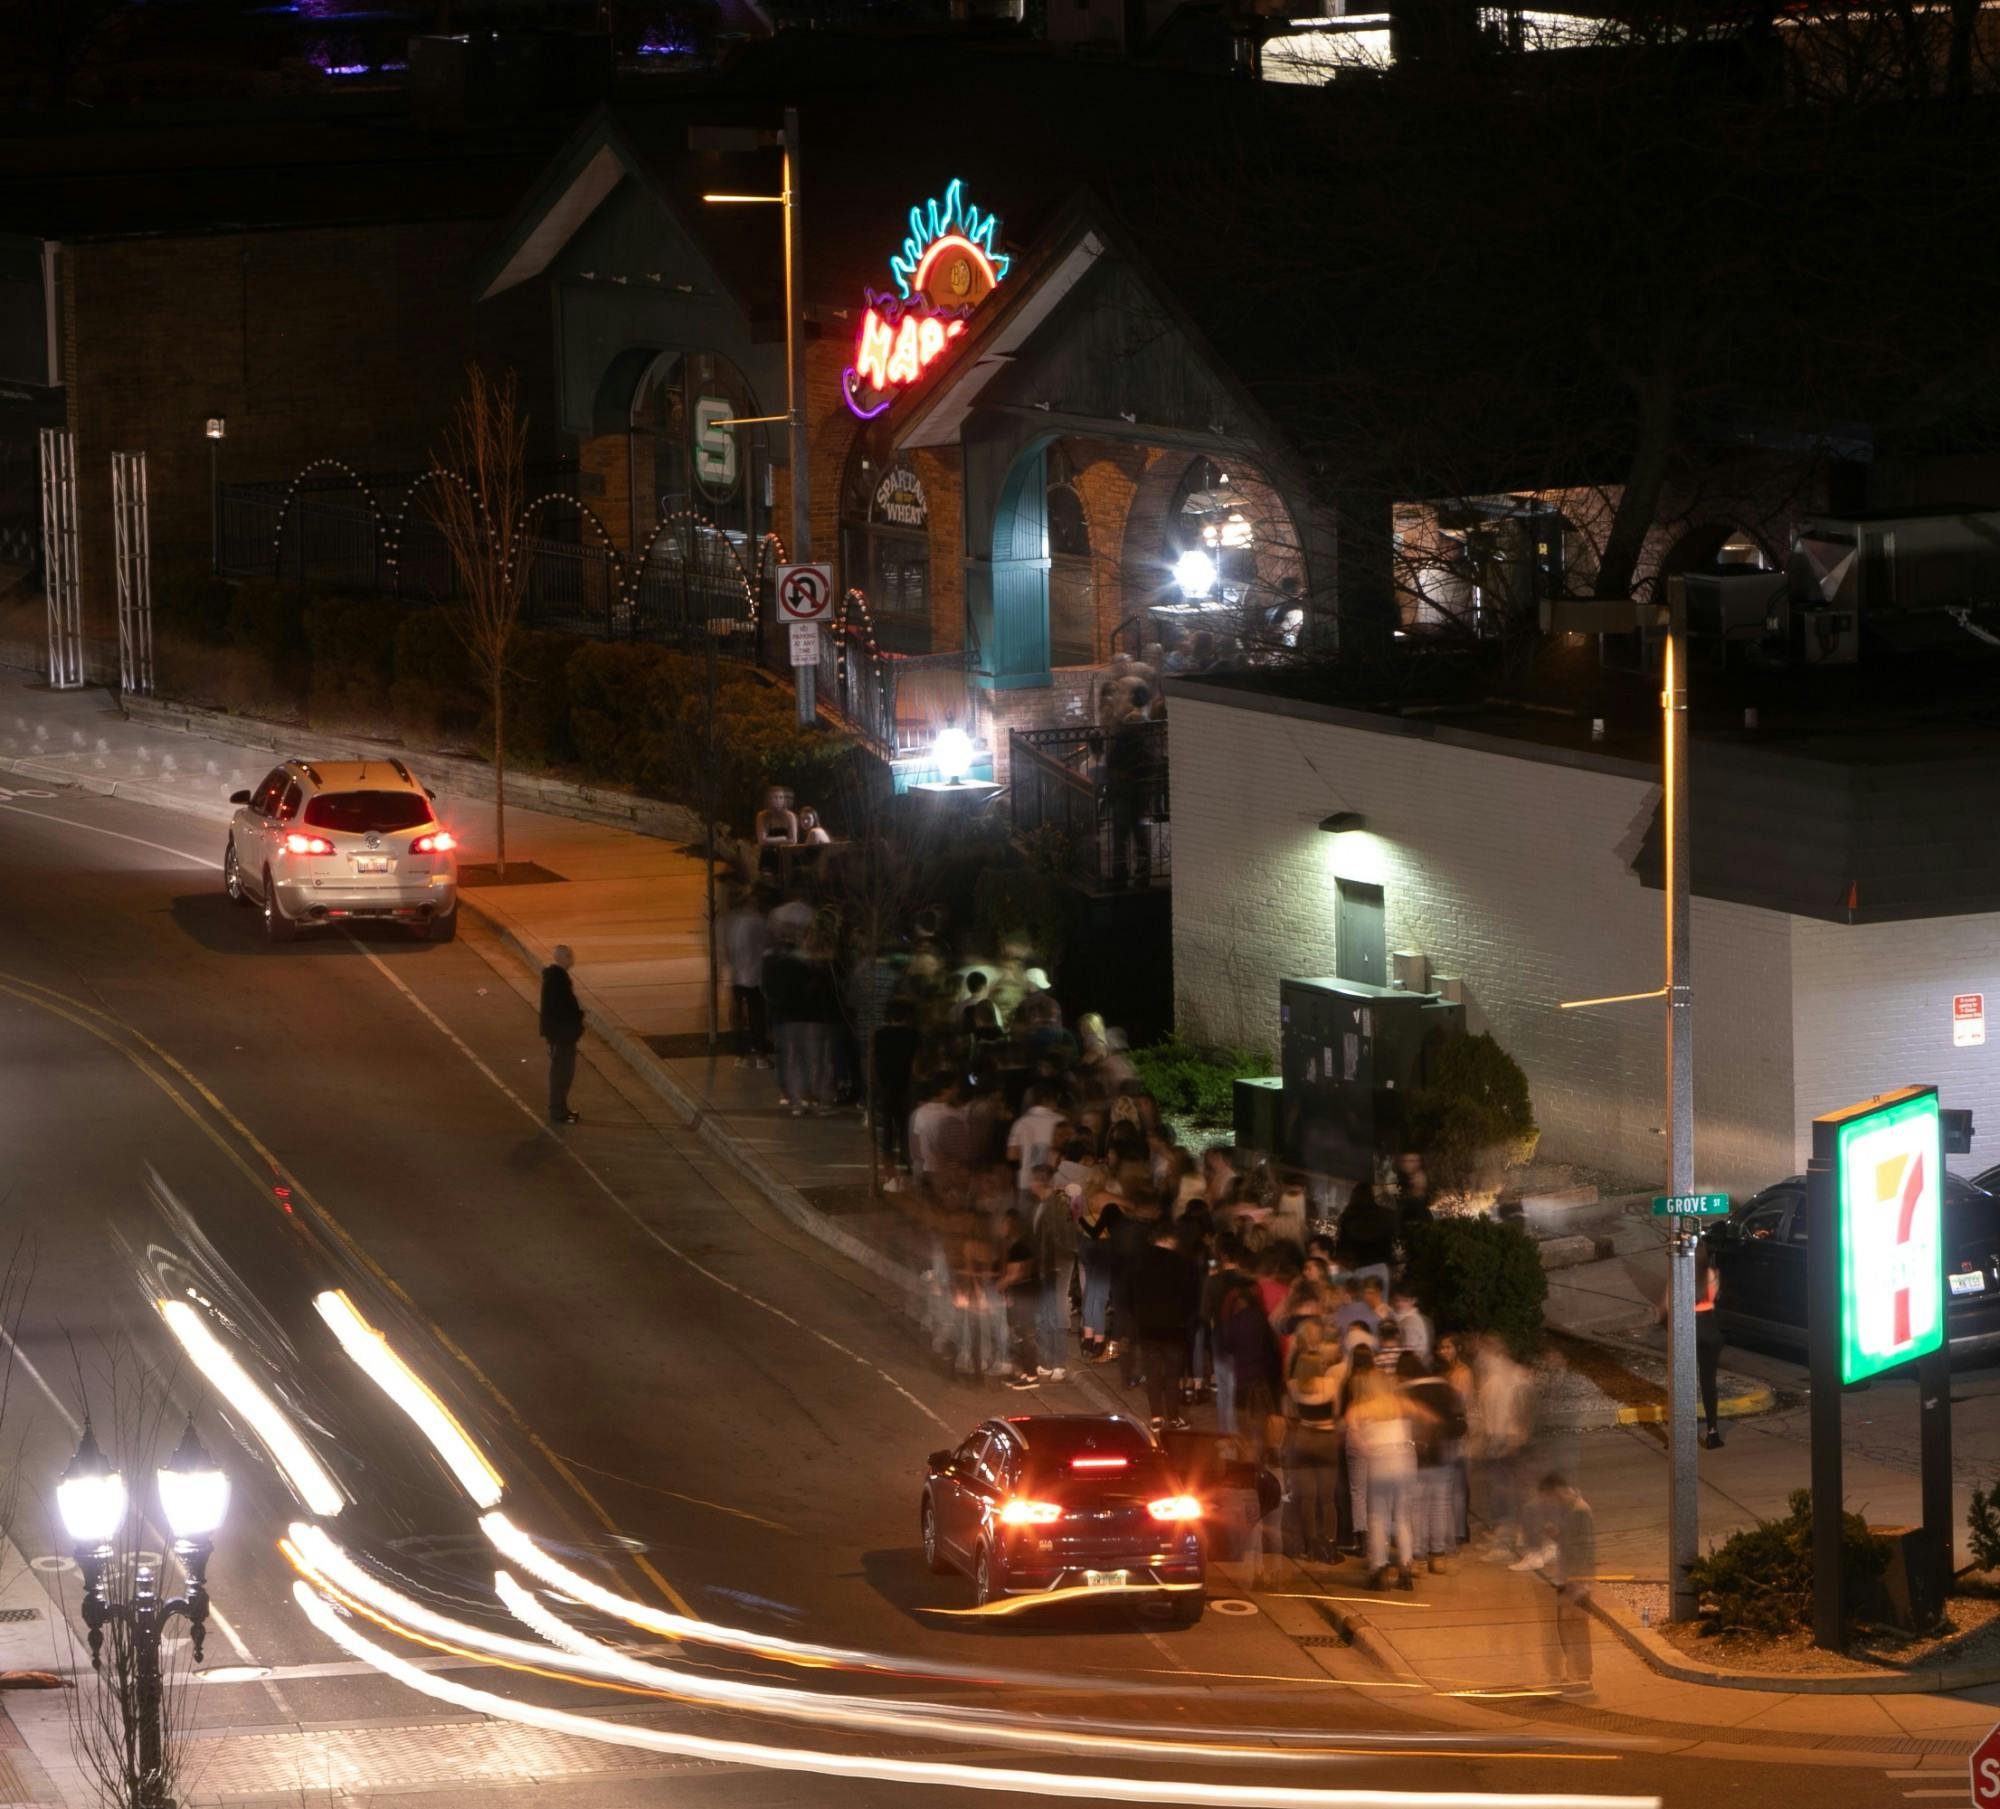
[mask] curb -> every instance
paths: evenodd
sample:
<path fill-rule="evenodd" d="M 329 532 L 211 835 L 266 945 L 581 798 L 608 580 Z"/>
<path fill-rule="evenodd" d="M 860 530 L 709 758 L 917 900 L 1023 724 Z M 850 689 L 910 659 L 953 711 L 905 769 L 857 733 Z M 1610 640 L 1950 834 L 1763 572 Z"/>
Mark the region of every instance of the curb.
<path fill-rule="evenodd" d="M 100 777 L 39 761 L 15 757 L 0 757 L 0 772 L 59 785 L 97 795 L 144 804 L 224 824 L 234 818 L 234 807 L 225 802 L 210 804 L 158 786 Z"/>
<path fill-rule="evenodd" d="M 1593 1593 L 1588 1610 L 1654 1673 L 1679 1681 L 1711 1687 L 1780 1694 L 1846 1695 L 1915 1695 L 1958 1691 L 2000 1683 L 2000 1665 L 1955 1665 L 1948 1663 L 1919 1670 L 1838 1675 L 1740 1671 L 1712 1665 L 1686 1655 L 1651 1628 L 1634 1623 L 1625 1611 Z"/>
<path fill-rule="evenodd" d="M 1718 1417 L 1743 1417 L 1767 1411 L 1776 1403 L 1775 1389 L 1766 1384 L 1759 1384 L 1746 1392 L 1718 1398 Z M 1618 1410 L 1615 1423 L 1622 1425 L 1666 1423 L 1668 1416 L 1665 1404 L 1623 1407 Z"/>
<path fill-rule="evenodd" d="M 312 730 L 149 697 L 119 694 L 115 700 L 128 721 L 169 732 L 205 736 L 231 745 L 273 754 L 302 743 L 328 748 L 341 757 L 407 759 L 421 765 L 437 784 L 461 798 L 489 801 L 495 794 L 491 764 L 462 754 L 343 733 Z M 697 814 L 683 806 L 525 770 L 508 769 L 505 779 L 510 800 L 524 808 L 685 843 L 702 833 Z"/>

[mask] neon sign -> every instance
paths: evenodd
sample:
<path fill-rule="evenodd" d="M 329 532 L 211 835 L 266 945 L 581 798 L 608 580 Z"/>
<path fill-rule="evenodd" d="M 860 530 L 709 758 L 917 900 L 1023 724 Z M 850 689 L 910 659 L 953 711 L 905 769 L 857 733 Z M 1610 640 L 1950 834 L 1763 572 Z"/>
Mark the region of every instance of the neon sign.
<path fill-rule="evenodd" d="M 999 218 L 965 202 L 962 183 L 954 178 L 941 195 L 910 211 L 902 248 L 888 260 L 897 294 L 868 292 L 852 364 L 843 374 L 843 392 L 851 410 L 864 421 L 883 413 L 898 390 L 917 380 L 965 330 L 969 316 L 1007 275 L 1012 259 L 995 247 Z"/>

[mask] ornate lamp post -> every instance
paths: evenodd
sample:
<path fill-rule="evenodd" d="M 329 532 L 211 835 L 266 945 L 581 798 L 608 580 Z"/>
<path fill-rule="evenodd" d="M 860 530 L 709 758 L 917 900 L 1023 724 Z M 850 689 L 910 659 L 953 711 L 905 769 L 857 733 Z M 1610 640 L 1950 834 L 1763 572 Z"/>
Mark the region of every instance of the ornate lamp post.
<path fill-rule="evenodd" d="M 100 1449 L 89 1423 L 57 1489 L 57 1505 L 84 1579 L 82 1611 L 93 1668 L 99 1668 L 106 1625 L 123 1626 L 130 1644 L 133 1689 L 120 1693 L 126 1752 L 135 1756 L 133 1809 L 171 1809 L 164 1777 L 163 1698 L 159 1648 L 168 1624 L 177 1617 L 186 1620 L 196 1663 L 201 1662 L 209 1604 L 205 1570 L 227 1511 L 231 1486 L 198 1439 L 191 1417 L 177 1449 L 155 1474 L 160 1503 L 188 1582 L 186 1595 L 161 1599 L 157 1569 L 145 1563 L 134 1567 L 130 1599 L 112 1600 L 106 1584 L 115 1541 L 125 1524 L 130 1504 L 125 1482 Z"/>

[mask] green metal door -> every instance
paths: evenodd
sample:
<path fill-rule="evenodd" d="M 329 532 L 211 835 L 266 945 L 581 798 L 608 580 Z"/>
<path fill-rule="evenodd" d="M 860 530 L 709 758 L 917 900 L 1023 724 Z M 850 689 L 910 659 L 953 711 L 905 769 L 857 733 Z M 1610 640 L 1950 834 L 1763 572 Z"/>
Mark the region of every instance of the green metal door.
<path fill-rule="evenodd" d="M 1016 688 L 1049 684 L 1049 558 L 1046 511 L 1046 462 L 1044 449 L 1039 448 L 1019 458 L 1009 473 L 995 518 L 990 631 L 982 646 L 983 662 L 994 688 Z"/>

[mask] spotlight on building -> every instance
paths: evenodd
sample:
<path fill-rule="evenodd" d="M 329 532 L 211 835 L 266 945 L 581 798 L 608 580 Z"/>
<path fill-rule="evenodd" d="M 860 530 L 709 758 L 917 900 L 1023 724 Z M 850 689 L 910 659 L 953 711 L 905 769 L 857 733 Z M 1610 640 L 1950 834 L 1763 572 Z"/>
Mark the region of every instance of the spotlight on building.
<path fill-rule="evenodd" d="M 1357 811 L 1347 810 L 1333 813 L 1322 820 L 1317 827 L 1322 831 L 1335 834 L 1364 830 L 1366 826 L 1365 816 Z"/>
<path fill-rule="evenodd" d="M 1198 549 L 1191 549 L 1179 555 L 1174 568 L 1175 581 L 1183 596 L 1192 601 L 1207 597 L 1213 590 L 1217 575 L 1215 563 L 1208 554 Z"/>

